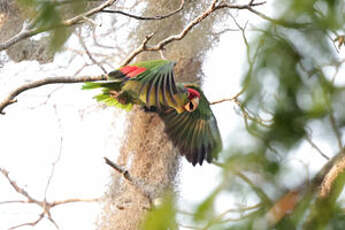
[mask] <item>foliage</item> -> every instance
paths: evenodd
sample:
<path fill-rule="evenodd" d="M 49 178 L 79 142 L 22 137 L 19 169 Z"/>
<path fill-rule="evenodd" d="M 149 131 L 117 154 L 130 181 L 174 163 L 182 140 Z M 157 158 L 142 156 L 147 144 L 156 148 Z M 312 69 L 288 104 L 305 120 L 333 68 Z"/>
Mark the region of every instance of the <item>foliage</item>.
<path fill-rule="evenodd" d="M 38 29 L 38 31 L 43 31 L 48 30 L 50 41 L 50 48 L 54 51 L 59 50 L 67 40 L 73 31 L 73 28 L 65 26 L 62 23 L 65 18 L 71 17 L 78 14 L 82 12 L 86 9 L 87 5 L 87 0 L 75 0 L 63 2 L 59 1 L 53 1 L 31 0 L 17 0 L 18 4 L 27 15 L 30 20 L 30 28 Z"/>
<path fill-rule="evenodd" d="M 338 174 L 333 186 L 325 197 L 321 197 L 319 187 L 321 181 L 316 177 L 309 182 L 298 178 L 298 173 L 286 169 L 286 159 L 292 154 L 297 154 L 297 149 L 303 144 L 309 142 L 313 132 L 322 133 L 325 141 L 334 146 L 333 155 L 343 152 L 341 132 L 344 126 L 345 116 L 344 103 L 345 105 L 344 86 L 336 80 L 338 69 L 344 62 L 340 58 L 334 43 L 345 31 L 344 1 L 326 0 L 295 0 L 293 1 L 276 1 L 275 8 L 280 10 L 281 14 L 268 21 L 261 29 L 255 28 L 257 36 L 248 46 L 250 58 L 248 71 L 243 80 L 244 93 L 240 102 L 246 113 L 246 131 L 251 137 L 231 145 L 223 155 L 226 155 L 225 163 L 220 165 L 223 169 L 223 180 L 221 188 L 216 188 L 195 210 L 193 223 L 202 229 L 340 229 L 343 222 L 343 204 L 339 199 L 345 183 L 343 173 Z M 215 213 L 214 202 L 222 192 L 227 192 L 241 200 L 252 199 L 259 201 L 260 206 L 242 212 L 237 221 L 224 221 L 224 216 Z M 280 179 L 283 177 L 298 180 L 301 185 L 294 188 L 287 188 L 288 182 Z M 274 208 L 286 209 L 282 215 L 273 212 Z M 243 181 L 236 181 L 238 177 Z"/>
<path fill-rule="evenodd" d="M 343 188 L 345 183 L 344 170 L 337 171 L 330 184 L 325 183 L 325 173 L 337 163 L 341 164 L 344 150 L 342 135 L 345 123 L 345 97 L 344 86 L 338 74 L 345 61 L 339 57 L 338 49 L 344 49 L 345 19 L 345 4 L 343 0 L 300 0 L 282 1 L 276 0 L 274 7 L 273 19 L 256 12 L 266 23 L 260 27 L 247 30 L 237 25 L 244 35 L 251 33 L 256 36 L 247 44 L 248 54 L 247 72 L 243 77 L 243 93 L 233 100 L 239 105 L 241 114 L 245 120 L 244 125 L 236 130 L 234 135 L 240 133 L 245 137 L 231 144 L 223 153 L 222 163 L 214 163 L 222 169 L 219 186 L 194 208 L 193 213 L 186 213 L 191 216 L 190 224 L 201 229 L 342 229 L 344 222 Z M 57 52 L 73 32 L 74 26 L 64 26 L 63 21 L 87 10 L 89 2 L 85 0 L 57 1 L 31 0 L 15 0 L 28 17 L 29 29 L 38 29 L 37 33 L 48 31 L 52 49 Z M 189 77 L 197 76 L 195 69 L 200 70 L 201 63 L 200 59 L 216 40 L 206 34 L 211 34 L 214 23 L 229 18 L 228 10 L 206 19 L 204 27 L 195 27 L 191 33 L 180 41 L 169 45 L 165 52 L 168 58 L 178 56 L 182 59 L 177 62 L 193 63 L 192 74 L 184 68 L 179 72 Z M 174 21 L 153 21 L 141 24 L 131 33 L 140 43 L 151 32 L 156 32 L 148 45 L 152 44 L 172 34 L 178 34 L 188 21 L 209 5 L 195 1 L 189 1 L 189 15 L 177 14 L 172 17 Z M 166 195 L 161 204 L 149 211 L 142 225 L 142 229 L 177 229 L 180 222 L 176 201 L 172 195 Z M 322 133 L 322 142 L 331 147 L 332 152 L 326 155 L 336 157 L 328 160 L 324 168 L 310 177 L 303 178 L 298 170 L 287 165 L 288 157 L 295 156 L 311 159 L 321 156 L 327 158 L 312 140 L 314 133 Z M 219 213 L 215 203 L 225 195 L 245 202 L 247 206 Z M 171 9 L 176 9 L 179 2 L 167 1 L 156 1 L 145 8 L 144 15 L 157 15 L 161 13 L 159 5 L 171 4 Z M 111 97 L 96 96 L 97 100 L 102 101 L 109 105 L 124 107 Z M 300 152 L 304 144 L 310 144 L 315 152 Z M 152 59 L 153 52 L 148 52 L 140 58 Z M 309 155 L 320 153 L 315 157 Z M 132 108 L 130 103 L 126 109 Z M 90 60 L 97 64 L 89 55 Z"/>
<path fill-rule="evenodd" d="M 176 210 L 175 207 L 174 202 L 174 198 L 172 194 L 166 194 L 163 199 L 161 204 L 158 205 L 154 207 L 153 208 L 146 217 L 146 219 L 141 227 L 141 229 L 145 230 L 160 229 L 168 229 L 172 230 L 177 229 L 177 225 L 175 221 Z"/>

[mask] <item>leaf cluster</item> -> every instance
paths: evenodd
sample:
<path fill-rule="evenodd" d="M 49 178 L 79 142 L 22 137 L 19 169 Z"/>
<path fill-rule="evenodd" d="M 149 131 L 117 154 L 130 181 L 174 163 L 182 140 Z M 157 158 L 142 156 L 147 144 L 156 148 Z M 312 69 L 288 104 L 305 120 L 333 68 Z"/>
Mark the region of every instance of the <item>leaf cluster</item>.
<path fill-rule="evenodd" d="M 343 173 L 339 174 L 326 198 L 321 198 L 319 194 L 319 186 L 300 175 L 301 171 L 295 170 L 287 165 L 288 158 L 292 155 L 307 159 L 321 156 L 314 152 L 298 151 L 314 133 L 321 133 L 324 142 L 331 146 L 330 156 L 344 151 L 341 136 L 345 123 L 345 87 L 337 79 L 343 76 L 336 76 L 343 62 L 333 41 L 345 32 L 345 5 L 343 1 L 333 0 L 293 0 L 291 1 L 276 1 L 274 6 L 281 15 L 275 16 L 276 20 L 269 20 L 261 29 L 255 28 L 256 37 L 249 45 L 251 63 L 243 79 L 244 94 L 240 100 L 243 107 L 258 119 L 246 120 L 245 130 L 240 128 L 236 133 L 246 137 L 231 144 L 224 154 L 224 163 L 219 164 L 222 168 L 221 184 L 195 209 L 193 223 L 201 229 L 340 229 L 344 221 L 344 204 L 340 199 L 345 182 Z M 248 201 L 249 206 L 255 202 L 260 205 L 255 208 L 242 211 L 234 218 L 226 218 L 217 212 L 215 204 L 225 193 L 238 199 Z M 281 216 L 268 217 L 273 209 L 292 188 L 296 188 L 299 199 L 295 206 Z M 263 125 L 259 117 L 269 118 L 269 125 Z M 292 187 L 288 184 L 299 184 L 301 185 Z"/>
<path fill-rule="evenodd" d="M 38 29 L 38 31 L 46 31 L 48 30 L 50 42 L 50 48 L 54 51 L 58 51 L 67 40 L 73 31 L 73 28 L 64 26 L 61 22 L 66 18 L 74 16 L 81 13 L 87 8 L 88 4 L 88 0 L 74 0 L 58 1 L 36 0 L 16 0 L 17 4 L 22 10 L 30 23 L 30 28 Z"/>

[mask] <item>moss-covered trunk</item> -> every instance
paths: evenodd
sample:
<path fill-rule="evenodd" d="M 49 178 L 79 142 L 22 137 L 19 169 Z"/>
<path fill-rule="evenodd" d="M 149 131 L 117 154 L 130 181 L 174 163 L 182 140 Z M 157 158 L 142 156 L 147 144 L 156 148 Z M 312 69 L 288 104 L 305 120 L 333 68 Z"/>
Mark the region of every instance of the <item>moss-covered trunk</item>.
<path fill-rule="evenodd" d="M 101 220 L 98 227 L 103 230 L 116 229 L 127 230 L 137 229 L 140 222 L 150 207 L 150 201 L 148 198 L 154 199 L 158 197 L 167 189 L 174 189 L 174 183 L 179 163 L 178 150 L 172 145 L 164 131 L 164 124 L 155 113 L 148 113 L 139 108 L 135 108 L 131 113 L 129 117 L 129 124 L 126 139 L 121 149 L 118 164 L 123 166 L 128 169 L 131 176 L 137 180 L 137 186 L 134 186 L 119 175 L 115 173 L 113 182 L 110 193 L 106 202 Z M 210 17 L 197 27 L 181 41 L 168 45 L 164 53 L 167 59 L 179 62 L 175 69 L 177 81 L 192 81 L 199 80 L 202 73 L 201 66 L 203 54 L 210 48 L 212 42 L 209 35 L 215 21 L 215 17 Z M 147 34 L 154 32 L 156 33 L 151 41 L 153 44 L 168 36 L 180 33 L 188 22 L 186 18 L 193 18 L 201 13 L 208 6 L 205 2 L 201 8 L 195 1 L 187 1 L 183 11 L 176 15 L 165 20 L 159 21 L 144 21 L 139 24 L 132 38 L 137 40 L 139 45 Z M 143 15 L 157 15 L 177 9 L 180 4 L 180 0 L 159 0 L 161 1 L 147 0 L 148 5 Z M 141 60 L 147 60 L 161 58 L 160 53 L 145 53 L 139 56 L 136 61 Z"/>

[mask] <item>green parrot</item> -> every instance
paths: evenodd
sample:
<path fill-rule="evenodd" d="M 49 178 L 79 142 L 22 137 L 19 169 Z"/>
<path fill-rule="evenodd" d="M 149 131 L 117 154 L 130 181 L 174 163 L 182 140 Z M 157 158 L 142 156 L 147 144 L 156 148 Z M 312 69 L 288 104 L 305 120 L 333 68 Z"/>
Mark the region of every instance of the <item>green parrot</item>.
<path fill-rule="evenodd" d="M 107 81 L 97 82 L 90 82 L 83 84 L 83 89 L 103 88 L 102 93 L 94 97 L 99 101 L 126 109 L 130 109 L 134 103 L 141 105 L 150 111 L 157 112 L 165 124 L 165 131 L 174 144 L 179 150 L 181 154 L 186 156 L 187 160 L 195 166 L 198 162 L 201 166 L 204 161 L 211 162 L 215 159 L 222 148 L 222 143 L 216 120 L 210 107 L 210 104 L 198 85 L 187 83 L 175 83 L 174 74 L 173 69 L 176 63 L 166 60 L 154 60 L 152 61 L 141 62 L 131 65 L 127 65 L 109 73 Z"/>

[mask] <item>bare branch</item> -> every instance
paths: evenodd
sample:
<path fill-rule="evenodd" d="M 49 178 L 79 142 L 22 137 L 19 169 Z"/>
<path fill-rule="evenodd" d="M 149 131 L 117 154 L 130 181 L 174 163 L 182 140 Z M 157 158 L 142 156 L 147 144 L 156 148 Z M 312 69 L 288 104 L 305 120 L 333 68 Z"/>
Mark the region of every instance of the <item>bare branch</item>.
<path fill-rule="evenodd" d="M 133 179 L 127 170 L 126 170 L 119 166 L 115 163 L 107 158 L 108 157 L 104 157 L 106 164 L 107 164 L 115 170 L 124 176 L 125 179 L 133 183 L 134 183 Z"/>
<path fill-rule="evenodd" d="M 56 160 L 53 162 L 51 172 L 48 178 L 48 180 L 45 188 L 44 195 L 44 199 L 46 202 L 47 198 L 46 200 L 48 190 L 52 179 L 54 175 L 56 165 L 59 161 L 61 159 L 62 151 L 63 138 L 61 135 L 60 140 L 60 146 L 58 155 Z"/>
<path fill-rule="evenodd" d="M 100 198 L 83 199 L 79 198 L 73 198 L 69 199 L 57 201 L 50 202 L 50 206 L 53 207 L 60 205 L 72 203 L 76 203 L 83 202 L 88 203 L 97 202 L 101 200 Z"/>
<path fill-rule="evenodd" d="M 22 40 L 33 36 L 40 33 L 54 29 L 58 27 L 66 27 L 74 25 L 79 23 L 86 20 L 84 19 L 93 15 L 114 4 L 117 0 L 107 0 L 102 4 L 82 14 L 76 16 L 72 18 L 62 21 L 61 24 L 56 25 L 52 26 L 43 27 L 30 29 L 28 27 L 24 27 L 22 31 L 3 43 L 0 43 L 0 51 L 4 50 Z"/>
<path fill-rule="evenodd" d="M 273 204 L 271 208 L 268 211 L 265 216 L 268 221 L 269 225 L 272 226 L 279 222 L 282 218 L 293 211 L 296 207 L 301 198 L 300 190 L 298 189 L 296 190 L 292 190 L 285 194 Z"/>
<path fill-rule="evenodd" d="M 8 201 L 2 201 L 1 200 L 0 205 L 9 204 L 16 204 L 20 203 L 25 204 L 31 204 L 33 203 L 26 200 L 10 200 Z"/>
<path fill-rule="evenodd" d="M 0 205 L 15 203 L 31 204 L 35 204 L 39 206 L 43 209 L 42 213 L 39 216 L 39 218 L 32 222 L 25 223 L 14 226 L 8 229 L 15 229 L 26 226 L 36 226 L 45 216 L 58 230 L 59 227 L 53 218 L 50 211 L 53 207 L 64 204 L 80 202 L 96 202 L 100 200 L 99 198 L 89 199 L 83 199 L 75 198 L 52 202 L 48 202 L 46 198 L 47 189 L 49 185 L 52 178 L 55 167 L 55 165 L 58 160 L 56 160 L 53 165 L 51 174 L 49 177 L 46 187 L 43 202 L 33 198 L 25 189 L 21 187 L 13 180 L 9 176 L 9 172 L 1 167 L 0 172 L 4 175 L 10 184 L 16 191 L 18 193 L 24 196 L 28 200 L 22 200 L 4 201 L 0 202 Z M 60 150 L 59 157 L 61 154 L 61 148 Z"/>
<path fill-rule="evenodd" d="M 105 80 L 107 79 L 106 75 L 101 75 L 99 76 L 84 76 L 76 78 L 68 77 L 56 77 L 46 78 L 28 83 L 21 86 L 12 91 L 1 103 L 0 101 L 0 114 L 6 114 L 3 112 L 4 108 L 13 103 L 16 102 L 15 97 L 27 90 L 50 84 L 67 83 L 77 83 L 93 81 Z"/>
<path fill-rule="evenodd" d="M 241 111 L 245 124 L 246 128 L 249 130 L 248 120 L 250 120 L 259 124 L 265 127 L 270 127 L 271 123 L 272 123 L 272 119 L 268 119 L 266 120 L 261 118 L 261 117 L 253 115 L 251 115 L 252 113 L 243 105 L 242 104 L 237 98 L 234 98 L 233 101 L 237 104 Z"/>
<path fill-rule="evenodd" d="M 82 37 L 80 30 L 78 30 L 78 36 L 80 43 L 85 51 L 90 60 L 102 70 L 105 75 L 107 72 L 103 66 L 102 67 L 101 63 L 96 60 L 92 55 L 88 49 Z"/>
<path fill-rule="evenodd" d="M 261 200 L 262 201 L 264 205 L 271 205 L 272 203 L 272 202 L 268 196 L 266 194 L 263 189 L 253 183 L 248 177 L 241 172 L 239 171 L 234 171 L 233 173 L 247 183 L 253 190 Z"/>
<path fill-rule="evenodd" d="M 305 27 L 309 23 L 302 23 L 288 22 L 288 21 L 271 18 L 264 14 L 258 11 L 251 7 L 246 8 L 251 12 L 255 14 L 263 19 L 268 21 L 274 24 L 286 27 L 297 28 Z"/>
<path fill-rule="evenodd" d="M 46 95 L 46 99 L 41 103 L 37 105 L 29 106 L 27 107 L 30 109 L 34 109 L 41 106 L 46 105 L 47 105 L 49 101 L 53 94 L 59 90 L 64 86 L 62 85 L 61 85 L 57 87 L 51 91 L 51 92 Z"/>
<path fill-rule="evenodd" d="M 132 52 L 124 62 L 123 65 L 125 65 L 129 63 L 139 54 L 145 51 L 153 52 L 154 51 L 158 51 L 163 49 L 170 43 L 175 41 L 182 40 L 188 33 L 192 28 L 200 23 L 206 18 L 210 15 L 217 10 L 225 8 L 236 9 L 246 9 L 248 10 L 255 6 L 263 5 L 266 2 L 254 3 L 252 5 L 246 4 L 248 5 L 243 5 L 223 4 L 217 5 L 218 0 L 214 0 L 206 11 L 205 11 L 193 20 L 178 34 L 170 36 L 162 40 L 157 44 L 153 46 L 147 46 L 147 43 L 153 35 L 152 34 L 146 37 L 142 44 L 136 49 Z"/>
<path fill-rule="evenodd" d="M 321 156 L 327 160 L 331 159 L 324 153 L 322 151 L 318 146 L 314 143 L 308 133 L 306 136 L 306 139 L 311 146 L 316 150 L 317 150 L 317 151 Z"/>
<path fill-rule="evenodd" d="M 309 202 L 314 198 L 316 193 L 318 199 L 326 199 L 330 196 L 333 189 L 334 183 L 340 174 L 344 172 L 345 166 L 345 156 L 343 151 L 341 151 L 326 163 L 320 171 L 313 178 L 310 183 L 308 182 L 303 183 L 296 188 L 287 192 L 282 198 L 288 200 L 287 204 L 290 205 L 293 199 L 295 203 L 297 198 L 297 205 L 293 206 L 289 206 L 288 212 L 281 213 L 280 212 L 278 216 L 270 211 L 274 211 L 273 207 L 266 215 L 271 226 L 275 225 L 277 223 L 285 216 L 289 213 L 293 212 L 299 204 L 302 199 L 305 202 Z M 343 182 L 336 185 L 339 186 L 343 186 Z M 276 204 L 282 200 L 280 198 Z M 336 194 L 336 199 L 339 194 Z"/>
<path fill-rule="evenodd" d="M 125 179 L 133 186 L 137 189 L 137 191 L 141 193 L 148 201 L 150 205 L 151 208 L 153 204 L 153 203 L 152 199 L 149 194 L 149 193 L 146 192 L 145 188 L 138 178 L 133 178 L 130 174 L 128 170 L 126 170 L 119 166 L 117 164 L 110 160 L 106 157 L 104 157 L 105 161 L 105 163 L 109 165 L 111 167 L 116 171 L 122 174 Z"/>
<path fill-rule="evenodd" d="M 336 137 L 339 149 L 339 151 L 342 151 L 343 148 L 342 137 L 341 133 L 338 128 L 336 124 L 336 122 L 332 108 L 331 107 L 330 115 L 329 117 L 331 125 Z"/>
<path fill-rule="evenodd" d="M 38 224 L 44 217 L 44 213 L 41 213 L 38 218 L 38 219 L 32 222 L 30 222 L 14 226 L 9 228 L 9 230 L 11 230 L 26 226 L 32 226 L 32 227 Z"/>
<path fill-rule="evenodd" d="M 226 98 L 215 101 L 210 103 L 210 105 L 213 105 L 221 103 L 228 101 L 233 101 L 238 98 L 242 93 L 243 95 L 244 89 L 243 89 L 234 96 L 230 98 Z"/>
<path fill-rule="evenodd" d="M 223 223 L 230 222 L 241 221 L 246 218 L 248 218 L 254 215 L 255 215 L 259 208 L 263 207 L 261 203 L 255 205 L 238 209 L 229 209 L 220 214 L 209 221 L 202 229 L 202 230 L 206 230 L 218 223 Z M 223 217 L 232 212 L 237 212 L 241 213 L 240 217 L 236 218 L 229 217 L 225 218 Z M 253 211 L 249 213 L 248 214 L 249 211 Z"/>
<path fill-rule="evenodd" d="M 243 28 L 237 21 L 235 17 L 231 14 L 230 15 L 234 22 L 237 27 L 241 32 L 243 39 L 244 42 L 246 47 L 247 59 L 249 65 L 252 69 L 251 65 L 252 67 L 254 60 L 255 62 L 255 57 L 252 61 L 250 54 L 250 48 L 249 43 L 246 36 L 245 31 L 246 33 L 246 28 L 248 24 L 248 20 Z M 252 0 L 251 3 L 253 2 Z"/>
<path fill-rule="evenodd" d="M 152 34 L 147 35 L 141 45 L 130 54 L 129 57 L 126 58 L 124 62 L 123 62 L 121 66 L 127 65 L 128 64 L 139 54 L 146 50 L 147 50 L 147 44 L 149 40 L 153 37 L 154 33 L 150 33 Z M 159 50 L 161 49 L 157 49 L 157 51 Z"/>
<path fill-rule="evenodd" d="M 27 191 L 19 186 L 18 185 L 16 182 L 9 177 L 9 172 L 6 170 L 2 168 L 0 168 L 0 172 L 4 175 L 10 184 L 16 191 L 18 193 L 22 195 L 27 198 L 27 199 L 30 203 L 34 203 L 38 205 L 41 205 L 41 202 L 35 199 L 31 196 L 29 194 Z"/>
<path fill-rule="evenodd" d="M 322 182 L 320 191 L 319 195 L 322 199 L 323 198 L 329 195 L 331 191 L 333 183 L 337 179 L 340 174 L 344 172 L 345 168 L 345 158 L 342 158 L 342 159 L 336 162 L 335 163 L 328 172 L 325 176 Z"/>
<path fill-rule="evenodd" d="M 161 20 L 169 17 L 174 15 L 178 13 L 183 9 L 185 2 L 184 0 L 181 0 L 181 3 L 178 9 L 165 15 L 153 16 L 150 17 L 138 16 L 131 14 L 118 10 L 111 10 L 105 9 L 100 12 L 106 13 L 119 14 L 120 14 L 133 18 L 134 18 L 138 20 Z"/>

